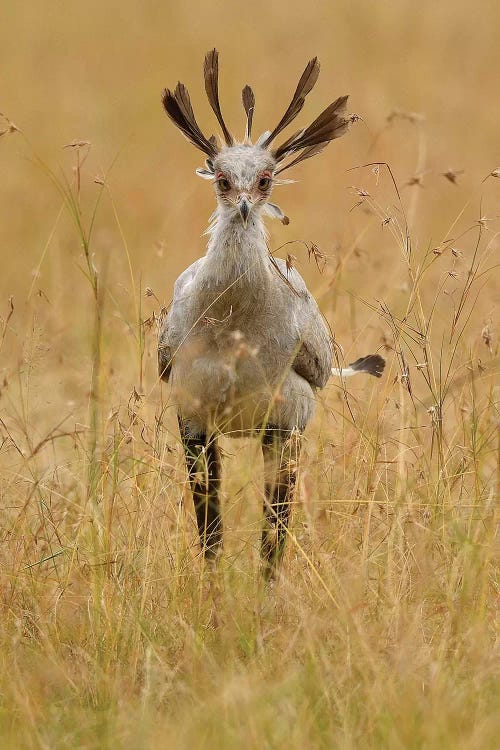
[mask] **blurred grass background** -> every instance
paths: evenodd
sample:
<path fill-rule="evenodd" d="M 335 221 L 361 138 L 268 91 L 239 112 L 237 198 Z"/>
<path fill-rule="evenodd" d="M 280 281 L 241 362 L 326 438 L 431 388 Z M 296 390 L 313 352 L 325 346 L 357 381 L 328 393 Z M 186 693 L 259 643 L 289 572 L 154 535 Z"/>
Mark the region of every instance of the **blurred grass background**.
<path fill-rule="evenodd" d="M 493 562 L 498 481 L 498 227 L 500 180 L 487 177 L 500 163 L 498 75 L 500 8 L 497 2 L 320 2 L 230 3 L 224 0 L 188 4 L 131 0 L 77 3 L 46 0 L 0 7 L 0 110 L 19 130 L 0 137 L 0 372 L 2 547 L 1 733 L 10 747 L 433 747 L 494 747 L 498 731 L 498 681 L 492 646 L 498 593 Z M 274 196 L 292 224 L 269 223 L 271 249 L 291 240 L 314 241 L 330 258 L 323 276 L 298 245 L 276 253 L 293 252 L 349 360 L 382 348 L 390 361 L 383 382 L 349 382 L 349 405 L 337 383 L 326 388 L 308 439 L 294 532 L 280 582 L 269 592 L 261 591 L 255 566 L 260 502 L 255 446 L 229 442 L 225 497 L 228 554 L 214 579 L 207 578 L 197 555 L 196 536 L 168 393 L 157 385 L 154 323 L 142 325 L 170 301 L 175 277 L 205 250 L 204 230 L 214 204 L 211 187 L 193 174 L 203 159 L 178 133 L 161 110 L 160 93 L 179 79 L 189 87 L 200 126 L 209 134 L 215 127 L 202 87 L 202 56 L 215 45 L 220 51 L 222 111 L 235 134 L 244 134 L 241 88 L 248 82 L 256 91 L 255 133 L 273 126 L 284 111 L 307 59 L 318 54 L 323 72 L 299 119 L 305 125 L 339 94 L 350 93 L 350 109 L 362 118 L 345 138 L 290 173 L 299 183 L 277 188 Z M 383 314 L 379 301 L 414 327 L 434 316 L 428 332 L 433 390 L 429 388 L 409 350 L 408 329 Z M 99 278 L 99 327 L 80 235 L 59 190 L 67 179 L 84 227 L 88 227 L 100 192 L 89 256 Z M 450 326 L 473 263 L 479 228 L 479 278 L 466 302 L 467 328 L 450 342 Z M 409 262 L 395 227 L 404 225 L 403 209 L 408 219 L 413 255 Z M 385 169 L 350 169 L 370 162 L 388 162 L 401 193 L 401 202 Z M 80 193 L 76 187 L 74 141 L 83 141 Z M 436 395 L 443 394 L 443 420 L 436 419 Z M 408 393 L 401 353 L 409 366 L 412 394 Z M 455 169 L 456 185 L 443 174 Z"/>

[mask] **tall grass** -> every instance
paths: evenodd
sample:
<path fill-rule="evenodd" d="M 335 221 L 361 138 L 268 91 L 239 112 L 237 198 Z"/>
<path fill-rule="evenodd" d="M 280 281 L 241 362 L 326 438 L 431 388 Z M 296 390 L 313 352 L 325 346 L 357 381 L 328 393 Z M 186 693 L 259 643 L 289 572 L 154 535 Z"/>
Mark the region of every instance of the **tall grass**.
<path fill-rule="evenodd" d="M 216 570 L 203 566 L 174 412 L 167 388 L 156 377 L 156 321 L 169 297 L 174 269 L 189 262 L 180 240 L 193 236 L 200 212 L 198 195 L 178 186 L 179 164 L 167 168 L 175 188 L 167 197 L 167 226 L 158 226 L 155 247 L 143 247 L 132 232 L 119 178 L 128 146 L 104 175 L 93 146 L 80 140 L 64 151 L 62 171 L 51 153 L 38 157 L 37 134 L 29 133 L 30 143 L 7 119 L 0 145 L 18 170 L 40 185 L 32 211 L 43 224 L 28 270 L 18 282 L 33 229 L 16 224 L 16 207 L 5 198 L 5 223 L 19 242 L 4 254 L 5 295 L 0 302 L 0 478 L 1 522 L 0 743 L 11 748 L 409 748 L 495 748 L 500 730 L 497 630 L 498 570 L 496 555 L 500 466 L 497 334 L 498 175 L 495 162 L 452 185 L 436 152 L 425 157 L 430 132 L 415 115 L 398 112 L 375 135 L 366 125 L 366 164 L 336 177 L 349 186 L 338 213 L 342 232 L 331 229 L 327 203 L 307 202 L 308 178 L 316 200 L 328 200 L 328 162 L 304 174 L 304 186 L 295 186 L 298 229 L 272 230 L 273 248 L 293 239 L 329 237 L 323 273 L 297 242 L 292 250 L 349 360 L 380 347 L 389 361 L 382 381 L 333 382 L 319 395 L 317 415 L 306 437 L 290 537 L 279 580 L 265 587 L 258 573 L 263 468 L 256 443 L 224 440 L 223 514 L 226 533 L 224 553 Z M 404 142 L 416 144 L 415 176 L 406 178 L 410 161 Z M 351 154 L 348 166 L 363 164 Z"/>
<path fill-rule="evenodd" d="M 4 516 L 2 536 L 2 737 L 12 747 L 325 747 L 494 747 L 498 730 L 498 686 L 494 647 L 495 583 L 494 553 L 496 498 L 499 469 L 498 408 L 494 389 L 498 352 L 489 330 L 470 336 L 477 296 L 491 275 L 495 240 L 483 217 L 445 237 L 420 253 L 414 249 L 399 191 L 390 170 L 378 164 L 372 189 L 356 188 L 362 203 L 401 253 L 408 270 L 408 284 L 400 310 L 372 300 L 368 306 L 387 326 L 388 372 L 382 384 L 366 385 L 353 394 L 332 385 L 326 392 L 315 427 L 308 435 L 290 543 L 280 579 L 268 588 L 259 580 L 257 551 L 262 476 L 254 474 L 257 446 L 226 443 L 228 472 L 223 490 L 228 544 L 218 570 L 207 570 L 200 559 L 181 451 L 166 391 L 161 401 L 153 372 L 143 393 L 134 388 L 127 402 L 116 408 L 107 365 L 117 344 L 105 336 L 108 291 L 93 256 L 92 235 L 102 194 L 86 216 L 81 201 L 80 147 L 76 147 L 77 160 L 73 182 L 49 173 L 72 217 L 81 249 L 88 302 L 87 318 L 89 371 L 87 419 L 71 428 L 61 414 L 49 414 L 41 436 L 31 406 L 36 395 L 37 330 L 31 324 L 22 359 L 5 384 L 1 424 Z M 156 346 L 150 321 L 128 322 L 139 361 Z M 4 344 L 12 336 L 16 310 L 9 310 L 4 322 Z M 338 282 L 339 267 L 326 267 L 325 289 Z M 393 211 L 382 210 L 385 190 L 396 192 Z M 141 314 L 139 289 L 134 308 Z"/>

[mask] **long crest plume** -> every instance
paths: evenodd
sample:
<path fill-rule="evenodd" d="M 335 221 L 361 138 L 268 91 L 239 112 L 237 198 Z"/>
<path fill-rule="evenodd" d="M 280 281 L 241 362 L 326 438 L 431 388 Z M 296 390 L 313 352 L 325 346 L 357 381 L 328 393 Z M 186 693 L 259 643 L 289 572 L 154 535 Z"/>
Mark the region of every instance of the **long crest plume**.
<path fill-rule="evenodd" d="M 333 102 L 307 127 L 295 132 L 280 145 L 270 151 L 279 168 L 274 173 L 279 174 L 293 166 L 322 152 L 331 141 L 345 134 L 352 118 L 346 116 L 347 96 L 341 96 Z M 214 173 L 212 160 L 219 153 L 220 148 L 214 135 L 207 138 L 198 126 L 187 89 L 182 83 L 178 83 L 174 91 L 165 88 L 162 99 L 165 110 L 170 118 L 192 144 L 207 155 L 206 168 L 197 170 L 198 174 L 208 179 L 213 177 Z M 306 98 L 313 88 L 318 78 L 320 67 L 316 56 L 308 63 L 301 76 L 291 101 L 280 121 L 272 131 L 265 131 L 256 142 L 255 146 L 267 150 L 276 137 L 295 119 L 302 109 Z M 218 76 L 218 53 L 216 49 L 211 49 L 204 58 L 204 75 L 206 94 L 222 130 L 226 146 L 233 146 L 235 142 L 226 125 L 221 112 L 219 97 Z M 251 135 L 255 104 L 255 95 L 250 86 L 246 85 L 242 92 L 242 100 L 247 119 L 245 137 L 245 143 L 251 146 Z M 294 156 L 291 160 L 282 165 L 281 163 Z"/>
<path fill-rule="evenodd" d="M 185 86 L 179 82 L 173 93 L 170 89 L 165 89 L 162 96 L 163 105 L 167 114 L 172 121 L 192 144 L 211 158 L 215 156 L 218 152 L 215 139 L 212 135 L 208 140 L 201 131 L 195 118 L 190 99 L 189 94 Z"/>
<path fill-rule="evenodd" d="M 222 130 L 226 144 L 229 146 L 233 145 L 234 140 L 229 131 L 222 116 L 219 99 L 218 84 L 218 51 L 214 49 L 207 53 L 204 63 L 204 68 L 205 88 L 209 102 L 216 116 Z"/>
<path fill-rule="evenodd" d="M 254 111 L 255 109 L 255 96 L 253 91 L 249 85 L 246 85 L 242 92 L 242 100 L 246 115 L 247 119 L 246 129 L 245 136 L 246 141 L 250 141 Z"/>
<path fill-rule="evenodd" d="M 322 152 L 325 147 L 333 140 L 343 135 L 347 132 L 350 121 L 345 115 L 348 96 L 341 96 L 331 104 L 305 129 L 294 134 L 272 153 L 278 163 L 293 154 L 300 152 L 297 157 L 277 171 L 278 174 L 304 160 L 312 157 Z"/>
<path fill-rule="evenodd" d="M 262 144 L 262 148 L 267 148 L 281 131 L 297 117 L 304 105 L 306 96 L 310 93 L 317 81 L 320 70 L 320 66 L 316 56 L 307 65 L 300 79 L 291 101 L 285 113 L 278 124 L 265 140 Z"/>

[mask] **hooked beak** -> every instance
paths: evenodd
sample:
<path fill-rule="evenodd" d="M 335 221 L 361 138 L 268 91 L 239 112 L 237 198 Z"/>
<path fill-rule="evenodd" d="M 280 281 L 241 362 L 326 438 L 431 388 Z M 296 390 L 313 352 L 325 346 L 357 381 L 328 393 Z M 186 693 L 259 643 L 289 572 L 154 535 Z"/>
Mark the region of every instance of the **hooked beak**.
<path fill-rule="evenodd" d="M 247 227 L 248 217 L 251 209 L 252 203 L 251 198 L 247 195 L 242 195 L 238 197 L 237 205 L 243 224 L 245 228 Z"/>

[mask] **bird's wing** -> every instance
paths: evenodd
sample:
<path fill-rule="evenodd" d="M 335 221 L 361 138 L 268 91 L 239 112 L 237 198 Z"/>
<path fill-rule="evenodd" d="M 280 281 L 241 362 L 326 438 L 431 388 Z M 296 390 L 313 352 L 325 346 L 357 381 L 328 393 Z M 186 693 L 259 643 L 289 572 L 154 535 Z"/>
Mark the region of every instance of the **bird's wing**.
<path fill-rule="evenodd" d="M 168 326 L 169 310 L 163 309 L 160 315 L 159 324 L 158 347 L 157 353 L 158 355 L 158 374 L 163 380 L 168 381 L 170 375 L 172 360 L 172 350 L 169 339 L 169 328 Z"/>
<path fill-rule="evenodd" d="M 301 276 L 295 268 L 288 269 L 285 261 L 276 258 L 275 262 L 279 270 L 291 286 L 293 290 L 286 285 L 283 278 L 276 280 L 284 286 L 286 296 L 289 321 L 293 324 L 296 354 L 292 366 L 293 370 L 316 388 L 324 388 L 330 376 L 333 358 L 332 338 L 327 324 L 321 313 L 315 300 L 309 292 L 305 283 Z"/>
<path fill-rule="evenodd" d="M 158 348 L 158 368 L 160 377 L 164 380 L 168 381 L 173 360 L 178 349 L 187 334 L 186 327 L 188 318 L 185 308 L 185 301 L 189 294 L 189 288 L 195 277 L 203 258 L 200 258 L 185 270 L 177 279 L 174 286 L 174 298 L 169 308 L 160 316 L 159 325 Z"/>

